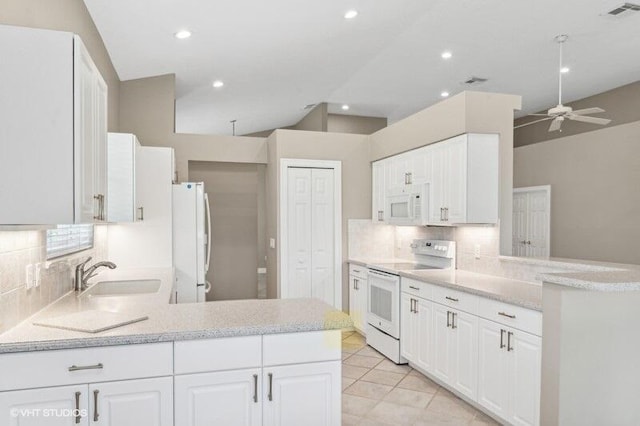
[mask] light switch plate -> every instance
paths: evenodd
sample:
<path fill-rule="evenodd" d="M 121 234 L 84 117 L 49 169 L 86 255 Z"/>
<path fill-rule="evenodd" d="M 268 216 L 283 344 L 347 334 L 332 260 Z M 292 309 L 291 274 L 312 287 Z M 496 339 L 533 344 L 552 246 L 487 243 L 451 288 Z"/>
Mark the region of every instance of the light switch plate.
<path fill-rule="evenodd" d="M 44 267 L 44 263 L 36 263 L 35 266 L 35 274 L 34 285 L 36 288 L 40 286 L 41 282 L 41 279 L 42 271 Z"/>
<path fill-rule="evenodd" d="M 480 244 L 475 244 L 474 249 L 474 255 L 475 259 L 480 259 Z"/>
<path fill-rule="evenodd" d="M 269 241 L 269 245 L 271 249 L 275 249 L 276 247 L 276 242 L 275 238 L 270 238 Z"/>

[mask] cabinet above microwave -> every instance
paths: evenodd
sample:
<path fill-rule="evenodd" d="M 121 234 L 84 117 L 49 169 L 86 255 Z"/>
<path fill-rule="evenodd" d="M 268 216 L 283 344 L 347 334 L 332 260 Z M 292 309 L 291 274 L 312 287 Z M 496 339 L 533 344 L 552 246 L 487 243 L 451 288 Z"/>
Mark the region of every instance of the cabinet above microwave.
<path fill-rule="evenodd" d="M 429 145 L 372 163 L 372 217 L 375 222 L 392 224 L 454 226 L 460 224 L 494 224 L 498 222 L 499 200 L 499 136 L 495 134 L 464 134 L 447 140 Z M 426 187 L 427 198 L 420 203 L 427 210 L 421 212 L 422 218 L 421 222 L 405 220 L 403 224 L 391 210 L 393 206 L 390 199 L 404 192 L 415 192 L 415 187 Z"/>

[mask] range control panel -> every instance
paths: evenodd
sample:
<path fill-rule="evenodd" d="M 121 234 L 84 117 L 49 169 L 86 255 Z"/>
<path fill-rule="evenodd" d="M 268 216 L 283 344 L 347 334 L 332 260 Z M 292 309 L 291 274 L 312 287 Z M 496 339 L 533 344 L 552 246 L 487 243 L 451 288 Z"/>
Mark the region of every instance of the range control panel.
<path fill-rule="evenodd" d="M 425 255 L 437 257 L 451 258 L 455 257 L 456 244 L 454 241 L 438 240 L 425 240 L 413 240 L 411 247 L 413 253 L 421 255 Z"/>

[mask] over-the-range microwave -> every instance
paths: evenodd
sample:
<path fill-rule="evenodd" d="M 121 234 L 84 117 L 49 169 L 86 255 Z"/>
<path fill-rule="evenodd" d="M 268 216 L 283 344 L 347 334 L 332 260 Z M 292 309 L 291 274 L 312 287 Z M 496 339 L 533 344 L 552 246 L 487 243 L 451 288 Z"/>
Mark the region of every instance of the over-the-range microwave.
<path fill-rule="evenodd" d="M 387 193 L 386 198 L 386 205 L 389 224 L 421 226 L 428 224 L 429 206 L 429 183 L 419 184 L 405 185 L 401 187 L 390 188 Z"/>

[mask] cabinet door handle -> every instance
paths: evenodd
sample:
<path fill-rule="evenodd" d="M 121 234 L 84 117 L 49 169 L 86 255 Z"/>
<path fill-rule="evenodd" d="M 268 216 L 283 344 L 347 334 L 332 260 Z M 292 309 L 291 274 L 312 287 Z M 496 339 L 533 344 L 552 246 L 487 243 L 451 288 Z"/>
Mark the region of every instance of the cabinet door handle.
<path fill-rule="evenodd" d="M 445 296 L 445 299 L 455 302 L 459 302 L 459 299 L 450 297 L 449 296 Z"/>
<path fill-rule="evenodd" d="M 97 422 L 99 418 L 98 405 L 98 398 L 99 390 L 95 390 L 93 391 L 94 399 L 94 412 L 93 421 L 96 422 Z"/>
<path fill-rule="evenodd" d="M 384 219 L 383 211 L 378 211 L 378 221 L 383 221 Z"/>
<path fill-rule="evenodd" d="M 140 213 L 139 215 L 139 219 L 140 221 L 144 221 L 144 207 L 139 207 L 138 209 Z"/>
<path fill-rule="evenodd" d="M 258 375 L 256 374 L 253 375 L 254 385 L 254 394 L 253 399 L 254 403 L 257 403 L 258 401 L 258 393 L 257 395 L 258 389 Z"/>
<path fill-rule="evenodd" d="M 357 290 L 357 285 L 356 287 L 357 279 L 354 278 L 353 281 L 353 289 L 356 290 Z"/>
<path fill-rule="evenodd" d="M 100 220 L 100 197 L 99 195 L 95 195 L 93 196 L 94 202 L 94 214 L 93 219 L 96 220 Z M 96 208 L 96 204 L 97 202 L 97 206 Z"/>
<path fill-rule="evenodd" d="M 80 407 L 80 400 L 81 392 L 75 392 L 75 424 L 79 424 L 81 420 Z"/>
<path fill-rule="evenodd" d="M 105 367 L 102 363 L 97 363 L 99 364 L 84 366 L 79 366 L 73 365 L 67 368 L 69 372 L 85 370 L 102 369 Z"/>
<path fill-rule="evenodd" d="M 417 310 L 418 304 L 418 300 L 416 299 L 412 299 L 414 303 L 414 313 L 418 314 L 418 308 Z"/>
<path fill-rule="evenodd" d="M 449 211 L 448 207 L 446 207 L 444 208 L 445 214 L 445 219 L 443 220 L 448 221 L 449 221 Z"/>
<path fill-rule="evenodd" d="M 457 314 L 453 312 L 452 313 L 451 328 L 453 329 L 457 329 L 457 325 L 455 323 L 455 319 Z"/>
<path fill-rule="evenodd" d="M 441 214 L 440 217 L 440 221 L 444 221 L 444 209 L 442 206 L 440 209 Z"/>
<path fill-rule="evenodd" d="M 407 172 L 408 178 L 408 184 L 412 184 L 412 174 L 410 171 L 408 174 Z"/>
<path fill-rule="evenodd" d="M 416 287 L 412 286 L 409 286 L 409 288 L 414 290 L 419 291 L 420 289 Z"/>
<path fill-rule="evenodd" d="M 451 312 L 449 311 L 447 311 L 447 327 L 448 327 L 452 326 L 450 324 L 450 316 Z"/>
<path fill-rule="evenodd" d="M 273 380 L 273 375 L 272 373 L 268 373 L 269 384 L 268 395 L 268 400 L 271 401 L 273 400 L 272 388 Z"/>
<path fill-rule="evenodd" d="M 516 317 L 516 315 L 506 314 L 508 313 L 502 312 L 498 312 L 498 316 L 499 315 L 513 319 L 517 318 Z"/>
<path fill-rule="evenodd" d="M 505 330 L 501 329 L 500 332 L 500 349 L 503 349 L 505 347 L 504 342 L 504 338 Z"/>
<path fill-rule="evenodd" d="M 507 335 L 507 350 L 509 351 L 513 351 L 513 347 L 511 345 L 511 338 L 513 334 L 512 332 L 508 332 Z"/>

